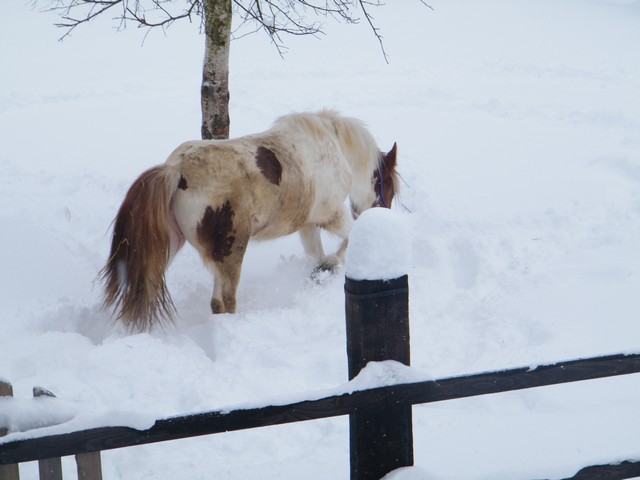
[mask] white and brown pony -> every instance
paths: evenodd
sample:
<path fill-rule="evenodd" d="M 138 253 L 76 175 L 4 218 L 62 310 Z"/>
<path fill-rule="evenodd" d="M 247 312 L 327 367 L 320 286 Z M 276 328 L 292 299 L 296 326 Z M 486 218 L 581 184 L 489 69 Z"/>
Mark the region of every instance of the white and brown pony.
<path fill-rule="evenodd" d="M 236 294 L 244 254 L 250 239 L 271 239 L 299 231 L 305 252 L 315 258 L 320 269 L 330 269 L 341 261 L 353 221 L 363 210 L 378 206 L 390 207 L 398 184 L 395 143 L 389 154 L 381 152 L 370 133 L 360 121 L 328 111 L 316 113 L 291 114 L 280 118 L 265 132 L 232 140 L 189 141 L 179 146 L 162 165 L 147 170 L 131 186 L 115 218 L 110 257 L 101 274 L 105 287 L 104 307 L 113 307 L 118 318 L 131 328 L 142 331 L 163 320 L 172 317 L 175 310 L 165 282 L 165 271 L 174 256 L 186 241 L 198 250 L 203 260 L 213 271 L 215 282 L 211 304 L 212 313 L 233 313 L 236 309 Z M 344 239 L 336 254 L 324 256 L 319 229 L 324 229 Z M 347 196 L 350 200 L 350 209 L 345 203 Z"/>

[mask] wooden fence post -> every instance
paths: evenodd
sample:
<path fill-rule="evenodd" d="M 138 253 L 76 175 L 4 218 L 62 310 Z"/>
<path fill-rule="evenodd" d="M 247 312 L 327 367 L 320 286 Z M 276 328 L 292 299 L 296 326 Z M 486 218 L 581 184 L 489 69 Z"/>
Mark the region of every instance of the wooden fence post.
<path fill-rule="evenodd" d="M 38 461 L 39 475 L 40 480 L 63 480 L 62 471 L 61 458 L 53 458 L 43 459 Z M 33 397 L 36 399 L 42 397 L 56 397 L 53 393 L 41 387 L 33 387 Z"/>
<path fill-rule="evenodd" d="M 13 464 L 11 465 L 0 465 L 0 480 L 19 480 L 19 464 Z M 12 386 L 10 383 L 0 380 L 0 397 L 9 397 L 13 396 L 13 391 Z M 0 437 L 4 436 L 8 433 L 8 429 L 4 427 L 0 427 Z"/>
<path fill-rule="evenodd" d="M 89 452 L 91 453 L 78 454 L 75 456 L 77 467 L 77 472 L 78 480 L 102 480 L 101 456 L 100 452 Z"/>
<path fill-rule="evenodd" d="M 345 301 L 349 378 L 353 379 L 369 361 L 397 360 L 408 366 L 410 362 L 408 303 L 408 275 L 390 280 L 355 280 L 347 277 L 345 284 Z M 373 410 L 365 407 L 350 416 L 351 480 L 378 480 L 388 473 L 398 468 L 413 465 L 412 406 L 408 405 L 398 405 L 390 397 L 384 407 Z"/>

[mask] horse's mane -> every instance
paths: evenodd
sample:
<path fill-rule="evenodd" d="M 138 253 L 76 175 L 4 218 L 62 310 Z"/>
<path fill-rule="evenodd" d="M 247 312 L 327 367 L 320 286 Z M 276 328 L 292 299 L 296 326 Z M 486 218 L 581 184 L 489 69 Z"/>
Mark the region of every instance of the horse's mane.
<path fill-rule="evenodd" d="M 361 211 L 372 206 L 364 201 L 368 196 L 373 173 L 377 170 L 382 170 L 384 156 L 372 135 L 363 122 L 356 118 L 344 116 L 333 110 L 325 110 L 317 112 L 295 113 L 279 117 L 274 124 L 274 129 L 302 128 L 310 136 L 321 142 L 326 141 L 328 136 L 336 140 L 349 165 L 354 179 L 350 197 L 356 205 L 356 210 Z M 388 173 L 393 185 L 394 193 L 399 190 L 399 178 L 394 165 Z"/>
<path fill-rule="evenodd" d="M 378 166 L 380 159 L 380 151 L 372 135 L 363 123 L 358 119 L 344 116 L 333 110 L 322 110 L 316 113 L 309 112 L 286 115 L 278 118 L 273 127 L 282 127 L 301 126 L 307 130 L 311 136 L 322 139 L 328 134 L 334 137 L 338 142 L 352 169 L 364 172 L 368 175 Z"/>

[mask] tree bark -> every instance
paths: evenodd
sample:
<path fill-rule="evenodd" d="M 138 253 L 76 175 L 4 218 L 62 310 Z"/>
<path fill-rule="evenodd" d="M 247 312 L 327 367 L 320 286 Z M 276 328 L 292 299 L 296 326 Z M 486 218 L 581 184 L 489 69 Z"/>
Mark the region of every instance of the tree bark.
<path fill-rule="evenodd" d="M 201 133 L 203 139 L 229 139 L 229 128 L 230 124 L 229 113 L 229 52 L 231 32 L 232 10 L 232 0 L 205 0 L 205 53 L 201 91 L 202 113 L 202 124 Z"/>

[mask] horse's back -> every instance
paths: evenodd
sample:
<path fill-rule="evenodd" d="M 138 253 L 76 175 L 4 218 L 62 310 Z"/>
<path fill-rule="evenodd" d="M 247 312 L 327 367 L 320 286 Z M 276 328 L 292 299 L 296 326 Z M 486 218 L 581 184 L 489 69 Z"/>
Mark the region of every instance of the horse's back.
<path fill-rule="evenodd" d="M 175 202 L 176 215 L 183 219 L 184 227 L 191 232 L 186 234 L 191 243 L 196 240 L 196 229 L 208 207 L 215 209 L 228 203 L 236 223 L 251 223 L 251 236 L 258 239 L 275 238 L 295 232 L 308 221 L 314 192 L 313 183 L 298 160 L 276 135 L 255 135 L 227 141 L 199 141 L 187 142 L 176 149 L 166 162 L 179 164 L 182 176 L 181 183 L 176 193 Z"/>
<path fill-rule="evenodd" d="M 348 159 L 336 134 L 335 120 L 340 117 L 329 111 L 323 111 L 318 113 L 299 113 L 287 115 L 279 118 L 274 125 L 273 132 L 287 145 L 292 155 L 306 174 L 313 186 L 314 193 L 310 216 L 309 223 L 321 225 L 328 222 L 342 206 L 352 187 L 352 170 Z"/>
<path fill-rule="evenodd" d="M 372 175 L 378 166 L 381 153 L 373 136 L 362 121 L 356 118 L 341 115 L 331 110 L 323 110 L 317 113 L 295 113 L 281 117 L 276 121 L 275 126 L 284 130 L 298 131 L 304 136 L 315 139 L 314 148 L 320 150 L 309 156 L 309 167 L 313 169 L 319 184 L 325 186 L 327 195 L 333 198 L 349 196 L 357 211 L 361 211 L 371 206 L 375 198 L 371 186 Z M 326 203 L 328 198 L 320 198 L 321 203 Z"/>
<path fill-rule="evenodd" d="M 186 233 L 188 240 L 195 239 L 195 231 L 207 208 L 216 208 L 229 202 L 237 222 L 251 222 L 252 237 L 260 239 L 274 238 L 292 233 L 305 226 L 329 224 L 344 207 L 344 201 L 350 193 L 360 189 L 371 190 L 370 180 L 376 148 L 369 133 L 359 121 L 328 112 L 285 115 L 277 120 L 272 128 L 262 133 L 229 140 L 203 140 L 183 143 L 170 156 L 166 163 L 179 165 L 182 175 L 175 201 L 177 216 L 185 218 L 185 225 L 192 233 Z"/>

